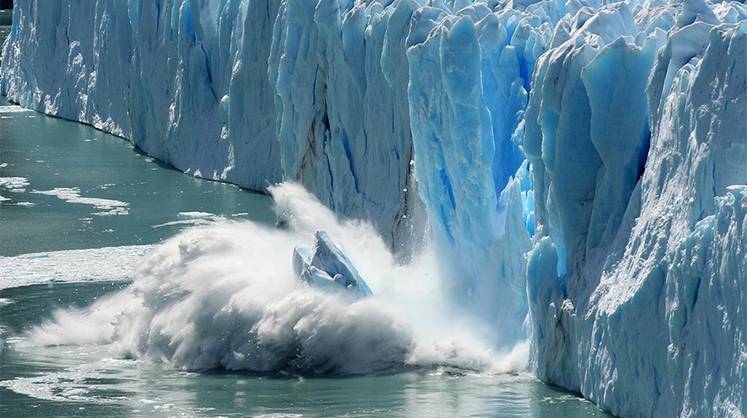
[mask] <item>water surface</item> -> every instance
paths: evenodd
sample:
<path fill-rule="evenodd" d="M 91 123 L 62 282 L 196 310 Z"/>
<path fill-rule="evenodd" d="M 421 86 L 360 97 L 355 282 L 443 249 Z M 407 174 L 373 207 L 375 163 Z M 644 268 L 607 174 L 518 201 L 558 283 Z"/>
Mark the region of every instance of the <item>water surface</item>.
<path fill-rule="evenodd" d="M 79 416 L 271 416 L 434 417 L 470 416 L 481 417 L 605 417 L 594 405 L 575 396 L 549 387 L 526 375 L 493 375 L 459 374 L 452 370 L 427 370 L 389 375 L 350 377 L 304 378 L 293 376 L 260 376 L 241 373 L 191 373 L 172 369 L 164 365 L 117 358 L 105 347 L 75 347 L 14 348 L 5 350 L 0 356 L 0 388 L 0 416 L 52 416 L 72 414 Z M 1 320 L 14 333 L 36 322 L 28 319 L 47 316 L 54 306 L 86 305 L 98 296 L 122 288 L 122 283 L 90 283 L 78 284 L 37 285 L 0 291 L 0 298 L 7 301 L 0 309 Z"/>
<path fill-rule="evenodd" d="M 0 256 L 47 251 L 142 244 L 152 244 L 172 235 L 185 226 L 206 221 L 217 216 L 233 219 L 248 218 L 271 225 L 275 220 L 269 197 L 243 190 L 234 185 L 198 179 L 160 165 L 150 157 L 135 151 L 132 145 L 123 139 L 96 130 L 91 127 L 22 110 L 0 97 L 0 215 Z"/>

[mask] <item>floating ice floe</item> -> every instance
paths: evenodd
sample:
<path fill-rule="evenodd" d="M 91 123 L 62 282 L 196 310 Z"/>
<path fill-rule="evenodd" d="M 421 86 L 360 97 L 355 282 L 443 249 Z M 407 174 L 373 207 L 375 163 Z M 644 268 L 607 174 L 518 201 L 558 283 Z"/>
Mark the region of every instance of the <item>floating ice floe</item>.
<path fill-rule="evenodd" d="M 24 192 L 26 187 L 30 184 L 28 179 L 21 177 L 0 177 L 0 188 L 2 188 L 12 192 Z"/>
<path fill-rule="evenodd" d="M 3 106 L 0 106 L 0 114 L 7 113 L 15 113 L 32 112 L 32 110 L 16 105 L 7 105 Z"/>
<path fill-rule="evenodd" d="M 129 215 L 128 202 L 110 199 L 85 197 L 81 196 L 79 188 L 55 188 L 51 190 L 43 191 L 34 190 L 33 193 L 51 196 L 55 196 L 68 203 L 72 203 L 90 205 L 101 211 L 93 214 L 99 216 Z"/>
<path fill-rule="evenodd" d="M 173 226 L 191 226 L 206 225 L 227 219 L 223 216 L 207 212 L 192 211 L 190 212 L 179 212 L 177 216 L 179 220 L 167 222 L 151 226 L 154 228 L 159 228 Z"/>

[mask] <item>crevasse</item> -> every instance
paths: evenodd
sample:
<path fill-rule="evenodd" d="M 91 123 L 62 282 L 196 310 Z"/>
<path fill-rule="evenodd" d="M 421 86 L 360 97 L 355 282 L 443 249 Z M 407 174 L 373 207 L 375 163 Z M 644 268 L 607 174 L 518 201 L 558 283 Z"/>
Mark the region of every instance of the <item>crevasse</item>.
<path fill-rule="evenodd" d="M 619 416 L 742 416 L 747 408 L 745 285 L 745 220 L 747 167 L 747 7 L 738 2 L 635 0 L 614 3 L 592 0 L 499 1 L 495 0 L 114 0 L 16 1 L 12 33 L 3 49 L 2 93 L 26 107 L 82 122 L 127 138 L 141 149 L 185 172 L 258 190 L 284 179 L 300 182 L 338 215 L 369 220 L 394 250 L 406 256 L 425 238 L 435 248 L 454 301 L 487 325 L 484 331 L 498 347 L 532 336 L 532 367 L 541 379 L 577 391 Z"/>

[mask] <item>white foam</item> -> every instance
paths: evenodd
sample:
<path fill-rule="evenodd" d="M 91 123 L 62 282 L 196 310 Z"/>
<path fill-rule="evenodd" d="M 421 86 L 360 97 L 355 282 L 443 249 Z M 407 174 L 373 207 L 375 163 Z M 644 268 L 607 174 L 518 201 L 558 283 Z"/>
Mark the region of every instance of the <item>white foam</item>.
<path fill-rule="evenodd" d="M 191 226 L 208 225 L 215 222 L 221 221 L 226 219 L 225 217 L 207 212 L 202 212 L 194 211 L 192 212 L 180 212 L 176 215 L 181 220 L 172 221 L 151 226 L 154 228 L 159 228 L 171 226 Z"/>
<path fill-rule="evenodd" d="M 34 190 L 33 193 L 45 195 L 54 196 L 69 203 L 89 205 L 100 211 L 93 214 L 97 216 L 129 215 L 128 206 L 130 205 L 126 202 L 112 199 L 85 197 L 81 197 L 79 188 L 55 188 L 51 190 L 43 191 Z"/>
<path fill-rule="evenodd" d="M 117 383 L 112 379 L 132 377 L 128 375 L 134 361 L 108 358 L 103 358 L 92 362 L 88 362 L 59 371 L 25 377 L 17 377 L 10 380 L 0 381 L 0 386 L 17 393 L 37 399 L 50 401 L 79 402 L 98 404 L 110 404 L 128 400 L 121 397 L 99 396 L 100 391 L 117 390 Z M 86 357 L 90 353 L 65 353 Z"/>
<path fill-rule="evenodd" d="M 79 405 L 67 408 L 72 411 L 82 410 L 94 405 L 116 405 L 129 406 L 134 416 L 177 416 L 182 417 L 215 416 L 215 409 L 210 407 L 196 407 L 170 396 L 173 385 L 142 388 L 143 370 L 135 361 L 108 357 L 105 350 L 65 350 L 58 348 L 54 355 L 67 362 L 73 360 L 76 364 L 53 371 L 46 370 L 41 374 L 19 376 L 0 382 L 0 387 L 31 398 L 54 402 L 73 403 Z M 175 371 L 159 374 L 167 380 L 183 379 L 189 374 Z M 68 416 L 75 416 L 74 412 Z"/>
<path fill-rule="evenodd" d="M 114 281 L 128 280 L 132 278 L 141 258 L 152 250 L 152 245 L 137 246 L 109 247 L 102 248 L 35 253 L 27 254 L 11 257 L 0 257 L 0 289 L 52 282 Z"/>
<path fill-rule="evenodd" d="M 398 265 L 382 240 L 368 223 L 341 221 L 298 185 L 285 184 L 271 189 L 280 213 L 288 220 L 289 230 L 272 229 L 250 222 L 221 221 L 187 230 L 154 249 L 152 255 L 142 262 L 131 287 L 100 300 L 88 308 L 56 311 L 53 319 L 30 332 L 23 344 L 40 345 L 83 344 L 110 344 L 119 354 L 167 362 L 181 369 L 196 370 L 223 368 L 232 370 L 279 371 L 310 373 L 362 373 L 411 366 L 434 367 L 444 365 L 465 369 L 499 371 L 513 370 L 526 366 L 525 345 L 504 356 L 475 335 L 472 320 L 455 315 L 441 293 L 441 282 L 436 265 L 429 252 L 411 265 Z M 291 264 L 293 249 L 298 244 L 310 245 L 315 230 L 324 229 L 341 246 L 373 290 L 376 296 L 356 301 L 308 287 L 294 277 Z"/>
<path fill-rule="evenodd" d="M 189 211 L 187 212 L 180 212 L 176 215 L 179 217 L 192 218 L 202 218 L 215 217 L 216 215 L 212 213 L 207 212 L 195 211 Z"/>
<path fill-rule="evenodd" d="M 5 106 L 0 106 L 0 113 L 18 113 L 33 112 L 33 110 L 21 107 L 22 106 L 14 105 L 3 105 Z"/>
<path fill-rule="evenodd" d="M 13 192 L 24 192 L 26 187 L 30 184 L 27 178 L 21 177 L 0 177 L 0 188 L 3 188 Z"/>

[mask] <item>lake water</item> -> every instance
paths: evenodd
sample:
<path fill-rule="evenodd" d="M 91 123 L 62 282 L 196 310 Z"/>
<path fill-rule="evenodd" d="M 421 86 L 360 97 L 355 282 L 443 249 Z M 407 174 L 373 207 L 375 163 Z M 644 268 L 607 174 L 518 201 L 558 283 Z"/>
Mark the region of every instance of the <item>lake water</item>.
<path fill-rule="evenodd" d="M 527 417 L 599 417 L 607 416 L 588 401 L 543 384 L 527 374 L 499 375 L 432 369 L 385 375 L 342 377 L 257 376 L 244 373 L 191 373 L 140 360 L 118 358 L 102 346 L 23 347 L 23 333 L 51 316 L 55 308 L 88 305 L 97 298 L 125 287 L 138 260 L 159 242 L 182 229 L 220 219 L 249 219 L 270 225 L 275 223 L 270 198 L 226 184 L 197 179 L 168 168 L 136 151 L 128 142 L 86 126 L 29 112 L 4 101 L 0 105 L 0 327 L 0 417 L 47 416 L 389 416 L 405 417 L 462 416 Z"/>

